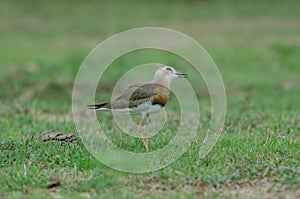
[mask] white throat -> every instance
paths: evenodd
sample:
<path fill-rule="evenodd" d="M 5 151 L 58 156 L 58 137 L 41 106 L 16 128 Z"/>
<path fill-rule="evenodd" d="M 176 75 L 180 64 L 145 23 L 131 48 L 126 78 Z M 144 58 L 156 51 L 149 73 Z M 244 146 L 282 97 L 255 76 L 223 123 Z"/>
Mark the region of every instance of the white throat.
<path fill-rule="evenodd" d="M 156 83 L 160 84 L 168 88 L 170 88 L 170 85 L 172 81 L 174 78 L 173 76 L 169 76 L 168 74 L 168 76 L 164 76 L 161 74 L 155 74 L 155 76 L 153 82 Z"/>

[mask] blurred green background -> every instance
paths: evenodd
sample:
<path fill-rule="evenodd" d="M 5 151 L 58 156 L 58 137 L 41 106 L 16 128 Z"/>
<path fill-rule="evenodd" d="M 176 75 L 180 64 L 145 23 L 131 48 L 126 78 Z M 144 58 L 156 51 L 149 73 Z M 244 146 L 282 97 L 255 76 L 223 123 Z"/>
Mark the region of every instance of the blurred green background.
<path fill-rule="evenodd" d="M 188 179 L 194 184 L 200 182 L 208 187 L 208 196 L 220 196 L 219 192 L 212 191 L 211 187 L 226 187 L 226 182 L 245 179 L 252 180 L 268 179 L 270 187 L 275 183 L 299 185 L 299 178 L 300 86 L 300 11 L 300 1 L 295 0 L 283 1 L 234 1 L 217 0 L 189 1 L 145 1 L 33 1 L 28 0 L 18 1 L 0 0 L 0 113 L 1 169 L 2 197 L 16 197 L 12 191 L 18 191 L 18 197 L 23 197 L 26 191 L 34 195 L 33 189 L 45 187 L 54 172 L 64 167 L 81 176 L 73 181 L 71 174 L 61 178 L 62 186 L 66 191 L 59 194 L 74 197 L 83 192 L 87 192 L 92 196 L 97 196 L 105 188 L 107 196 L 150 197 L 149 187 L 138 185 L 141 179 L 153 178 L 162 183 L 167 179 L 177 181 L 180 186 Z M 54 145 L 50 146 L 30 141 L 30 135 L 43 131 L 57 130 L 67 133 L 75 133 L 71 112 L 71 98 L 73 83 L 77 71 L 87 54 L 100 42 L 114 34 L 133 28 L 151 26 L 170 28 L 185 33 L 199 42 L 205 48 L 217 65 L 223 77 L 226 89 L 228 105 L 226 122 L 222 138 L 211 155 L 192 169 L 188 166 L 195 164 L 193 152 L 188 152 L 184 160 L 165 170 L 142 177 L 120 174 L 102 166 L 96 167 L 97 163 L 82 145 L 78 147 Z M 204 111 L 209 112 L 209 96 L 206 90 L 199 89 L 199 101 L 204 104 Z M 119 192 L 110 187 L 120 187 L 118 180 L 120 175 L 128 181 L 132 181 Z M 142 60 L 129 61 L 137 57 L 129 57 L 114 64 L 123 67 Z M 31 175 L 22 177 L 23 166 L 32 161 Z M 104 85 L 103 94 L 108 100 L 112 87 L 108 80 Z M 173 199 L 175 193 L 171 185 L 164 185 L 168 196 Z M 275 173 L 268 176 L 265 168 L 272 168 Z M 160 57 L 160 54 L 150 53 L 148 56 Z M 286 195 L 285 189 L 280 189 L 279 193 Z M 161 192 L 155 193 L 157 197 L 162 197 Z M 180 198 L 189 194 L 175 195 Z M 116 70 L 115 73 L 121 74 L 122 70 Z M 291 170 L 283 172 L 283 167 Z M 200 188 L 192 185 L 192 190 Z M 198 196 L 192 192 L 190 197 Z M 177 64 L 170 58 L 169 62 Z M 74 165 L 79 169 L 74 171 Z M 151 182 L 141 180 L 147 184 Z M 239 170 L 240 166 L 245 169 Z"/>
<path fill-rule="evenodd" d="M 243 93 L 248 94 L 257 91 L 269 95 L 283 98 L 275 106 L 289 106 L 297 102 L 296 95 L 298 87 L 299 53 L 299 26 L 298 1 L 289 1 L 285 3 L 278 1 L 271 2 L 249 1 L 162 1 L 136 1 L 124 2 L 112 1 L 108 2 L 94 1 L 87 2 L 81 1 L 41 2 L 33 1 L 0 1 L 1 16 L 0 48 L 1 60 L 1 85 L 5 85 L 0 94 L 2 100 L 11 102 L 32 87 L 41 87 L 33 91 L 34 99 L 64 96 L 60 99 L 62 104 L 70 102 L 70 92 L 76 72 L 86 55 L 100 42 L 114 34 L 131 28 L 149 26 L 165 27 L 180 31 L 190 36 L 203 45 L 219 67 L 224 79 L 229 96 Z"/>

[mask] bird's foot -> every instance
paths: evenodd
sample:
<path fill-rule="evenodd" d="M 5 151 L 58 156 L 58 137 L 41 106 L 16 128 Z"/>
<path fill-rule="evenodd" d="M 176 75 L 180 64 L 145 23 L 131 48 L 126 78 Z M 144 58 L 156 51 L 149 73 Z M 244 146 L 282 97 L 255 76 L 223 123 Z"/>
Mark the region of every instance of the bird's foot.
<path fill-rule="evenodd" d="M 148 140 L 146 139 L 141 139 L 142 142 L 146 150 L 147 153 L 148 151 Z"/>

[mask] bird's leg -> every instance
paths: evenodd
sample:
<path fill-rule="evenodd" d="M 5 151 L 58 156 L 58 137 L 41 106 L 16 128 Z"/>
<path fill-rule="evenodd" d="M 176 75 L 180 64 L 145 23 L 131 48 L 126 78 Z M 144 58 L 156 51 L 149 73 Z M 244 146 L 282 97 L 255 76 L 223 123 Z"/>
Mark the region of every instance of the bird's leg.
<path fill-rule="evenodd" d="M 148 112 L 146 115 L 146 125 L 145 136 L 145 140 L 146 146 L 145 146 L 147 153 L 148 151 L 148 125 L 150 122 L 150 115 Z"/>
<path fill-rule="evenodd" d="M 148 152 L 148 139 L 146 138 L 147 139 L 142 138 L 145 136 L 141 136 L 141 140 L 147 152 Z M 144 117 L 141 117 L 140 120 L 139 124 L 139 128 L 143 127 L 142 126 L 142 121 Z"/>

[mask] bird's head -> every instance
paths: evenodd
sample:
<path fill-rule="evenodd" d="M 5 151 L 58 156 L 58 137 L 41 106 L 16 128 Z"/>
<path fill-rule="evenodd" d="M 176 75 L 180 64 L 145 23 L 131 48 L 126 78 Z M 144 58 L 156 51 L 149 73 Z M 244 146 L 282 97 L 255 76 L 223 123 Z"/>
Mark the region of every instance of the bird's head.
<path fill-rule="evenodd" d="M 173 67 L 167 66 L 163 66 L 159 68 L 158 68 L 156 72 L 155 71 L 154 81 L 157 82 L 169 85 L 172 81 L 173 80 L 177 78 L 186 78 L 187 76 L 188 75 L 184 73 L 180 73 L 176 71 Z"/>

